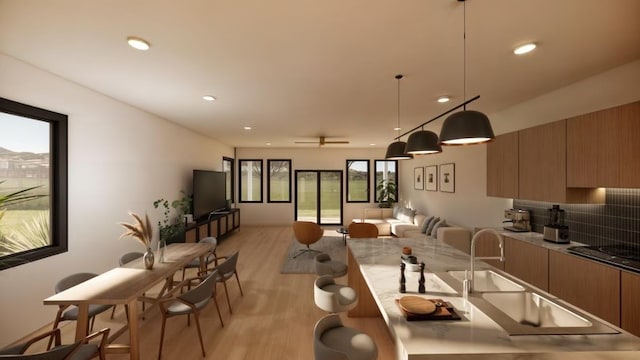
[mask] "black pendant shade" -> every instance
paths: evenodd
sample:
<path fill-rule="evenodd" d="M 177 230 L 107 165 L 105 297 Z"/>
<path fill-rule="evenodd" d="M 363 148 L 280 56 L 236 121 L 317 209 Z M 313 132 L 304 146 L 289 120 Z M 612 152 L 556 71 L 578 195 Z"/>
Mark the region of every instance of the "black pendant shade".
<path fill-rule="evenodd" d="M 390 160 L 405 160 L 412 159 L 414 155 L 408 154 L 405 151 L 406 143 L 401 141 L 392 142 L 388 147 L 386 152 L 385 159 Z"/>
<path fill-rule="evenodd" d="M 444 145 L 455 145 L 478 144 L 490 141 L 495 138 L 490 122 L 487 116 L 481 112 L 470 110 L 464 110 L 450 115 L 444 122 L 440 134 L 440 142 Z"/>
<path fill-rule="evenodd" d="M 405 149 L 405 153 L 417 155 L 424 154 L 433 154 L 442 152 L 442 149 L 439 143 L 438 135 L 431 131 L 419 130 L 421 131 L 412 132 L 407 141 L 407 144 Z"/>

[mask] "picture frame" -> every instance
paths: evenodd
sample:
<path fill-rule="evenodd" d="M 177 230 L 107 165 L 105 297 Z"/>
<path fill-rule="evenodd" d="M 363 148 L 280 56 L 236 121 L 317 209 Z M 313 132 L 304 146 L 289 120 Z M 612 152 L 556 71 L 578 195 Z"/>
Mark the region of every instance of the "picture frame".
<path fill-rule="evenodd" d="M 417 190 L 423 190 L 424 188 L 424 168 L 422 167 L 418 167 L 414 168 L 414 189 Z"/>
<path fill-rule="evenodd" d="M 439 183 L 438 174 L 438 167 L 435 165 L 430 165 L 432 166 L 427 166 L 423 169 L 425 169 L 425 174 L 424 179 L 425 189 L 428 191 L 437 191 L 438 189 L 438 181 Z"/>
<path fill-rule="evenodd" d="M 440 178 L 439 186 L 441 192 L 455 193 L 455 163 L 448 163 L 446 164 L 441 164 L 439 167 Z"/>

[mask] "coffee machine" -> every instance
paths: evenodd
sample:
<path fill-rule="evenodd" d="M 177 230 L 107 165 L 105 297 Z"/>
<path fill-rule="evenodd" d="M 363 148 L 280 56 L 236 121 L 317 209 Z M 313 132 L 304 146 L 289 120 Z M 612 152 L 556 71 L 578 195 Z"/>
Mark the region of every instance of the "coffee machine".
<path fill-rule="evenodd" d="M 544 240 L 557 243 L 569 243 L 569 235 L 568 226 L 566 226 L 564 222 L 565 212 L 563 209 L 560 209 L 559 205 L 553 205 L 552 208 L 548 209 L 548 223 L 544 226 L 543 237 Z"/>
<path fill-rule="evenodd" d="M 531 232 L 530 219 L 530 215 L 529 211 L 520 209 L 506 209 L 504 212 L 504 218 L 510 219 L 503 222 L 511 222 L 514 224 L 511 226 L 505 226 L 504 229 L 515 232 Z"/>

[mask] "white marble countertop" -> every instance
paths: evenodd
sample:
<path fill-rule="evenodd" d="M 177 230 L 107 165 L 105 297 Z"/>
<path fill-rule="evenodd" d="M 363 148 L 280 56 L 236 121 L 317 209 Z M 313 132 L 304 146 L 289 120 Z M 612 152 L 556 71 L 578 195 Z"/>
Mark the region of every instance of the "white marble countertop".
<path fill-rule="evenodd" d="M 469 269 L 469 255 L 434 240 L 399 238 L 380 238 L 375 239 L 349 239 L 348 245 L 375 300 L 382 315 L 398 345 L 398 359 L 423 359 L 429 354 L 429 360 L 435 355 L 439 358 L 454 355 L 458 358 L 464 354 L 466 358 L 475 354 L 501 354 L 500 359 L 515 359 L 526 353 L 548 353 L 542 359 L 551 359 L 549 352 L 565 356 L 569 352 L 590 352 L 593 359 L 614 359 L 616 355 L 640 358 L 640 339 L 621 330 L 613 325 L 606 324 L 622 333 L 603 335 L 525 335 L 511 336 L 493 320 L 467 300 L 437 279 L 432 273 L 455 269 Z M 396 305 L 395 300 L 405 295 L 418 295 L 427 298 L 440 298 L 452 304 L 463 320 L 407 321 Z M 405 271 L 407 292 L 403 294 L 399 293 L 400 257 L 403 246 L 410 246 L 415 256 L 426 264 L 426 294 L 417 294 L 419 272 Z M 482 262 L 478 261 L 477 270 L 485 267 Z"/>

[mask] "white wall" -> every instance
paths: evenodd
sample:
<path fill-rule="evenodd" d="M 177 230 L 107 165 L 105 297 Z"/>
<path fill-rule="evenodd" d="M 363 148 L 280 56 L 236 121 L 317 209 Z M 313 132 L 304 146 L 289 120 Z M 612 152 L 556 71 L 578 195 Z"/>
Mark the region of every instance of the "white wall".
<path fill-rule="evenodd" d="M 447 222 L 470 228 L 482 226 L 500 226 L 503 219 L 503 210 L 512 206 L 512 199 L 492 198 L 486 196 L 486 145 L 477 145 L 475 146 L 465 146 L 443 147 L 443 152 L 439 154 L 418 156 L 411 160 L 402 161 L 400 167 L 401 204 L 414 208 L 427 215 L 434 215 L 447 220 Z M 446 164 L 455 163 L 455 192 L 451 193 L 438 191 L 414 190 L 414 168 Z M 440 175 L 440 170 L 438 166 L 438 175 Z"/>
<path fill-rule="evenodd" d="M 261 225 L 290 225 L 294 220 L 294 198 L 295 184 L 292 182 L 292 203 L 267 203 L 267 175 L 267 159 L 292 159 L 292 178 L 295 178 L 295 170 L 338 170 L 343 171 L 343 185 L 347 159 L 371 159 L 370 166 L 371 184 L 373 184 L 374 168 L 374 160 L 384 159 L 386 149 L 377 148 L 363 149 L 333 148 L 328 145 L 322 148 L 317 147 L 293 149 L 287 148 L 237 148 L 237 159 L 263 159 L 263 181 L 264 188 L 263 203 L 238 203 L 236 198 L 236 206 L 241 209 L 242 224 Z M 346 189 L 343 193 L 344 206 L 343 211 L 343 221 L 348 224 L 355 218 L 361 218 L 365 207 L 378 206 L 371 195 L 371 203 L 346 203 Z"/>
<path fill-rule="evenodd" d="M 119 256 L 124 252 L 145 250 L 132 239 L 118 239 L 123 230 L 117 223 L 131 220 L 127 214 L 128 209 L 138 213 L 148 212 L 154 224 L 162 214 L 151 205 L 154 200 L 163 197 L 172 200 L 177 198 L 181 189 L 191 191 L 191 170 L 195 168 L 222 170 L 222 156 L 233 156 L 233 149 L 155 116 L 112 99 L 7 56 L 0 55 L 0 96 L 16 101 L 69 115 L 69 174 L 69 252 L 0 272 L 0 286 L 2 293 L 0 300 L 0 347 L 10 343 L 53 320 L 57 309 L 52 306 L 44 306 L 41 301 L 53 293 L 53 286 L 58 279 L 75 272 L 102 272 L 117 265 Z"/>

